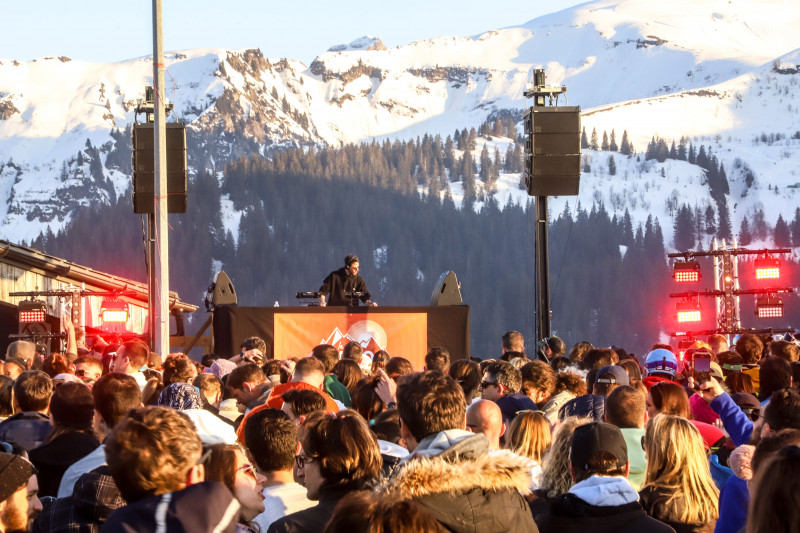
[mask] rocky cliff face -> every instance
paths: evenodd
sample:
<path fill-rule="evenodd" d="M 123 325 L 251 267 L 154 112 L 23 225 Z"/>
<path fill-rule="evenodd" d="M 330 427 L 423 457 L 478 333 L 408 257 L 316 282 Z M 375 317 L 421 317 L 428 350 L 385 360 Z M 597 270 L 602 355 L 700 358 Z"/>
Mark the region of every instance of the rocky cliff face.
<path fill-rule="evenodd" d="M 743 2 L 720 8 L 716 2 L 680 0 L 669 11 L 638 0 L 611 3 L 601 0 L 513 27 L 472 37 L 442 37 L 389 49 L 372 36 L 321 53 L 310 66 L 291 59 L 266 57 L 258 50 L 197 50 L 166 54 L 167 83 L 162 96 L 176 105 L 171 119 L 187 122 L 191 173 L 204 169 L 220 172 L 227 161 L 256 154 L 268 156 L 276 150 L 318 144 L 339 145 L 386 138 L 413 138 L 427 133 L 447 135 L 458 129 L 476 126 L 488 117 L 520 113 L 528 103 L 523 94 L 533 68 L 547 68 L 548 83 L 568 85 L 569 104 L 584 107 L 584 126 L 628 131 L 635 146 L 643 148 L 654 134 L 669 138 L 698 135 L 748 137 L 764 129 L 793 132 L 792 114 L 800 107 L 793 91 L 762 104 L 791 110 L 768 127 L 742 116 L 742 96 L 770 76 L 795 77 L 797 62 L 781 60 L 771 73 L 759 67 L 800 46 L 800 35 L 793 31 L 800 19 L 800 9 L 767 0 Z M 26 62 L 0 59 L 0 238 L 29 241 L 47 226 L 54 231 L 67 222 L 74 210 L 94 202 L 110 202 L 130 186 L 129 125 L 135 121 L 134 108 L 152 78 L 152 58 L 146 57 L 113 64 L 93 64 L 61 57 Z M 657 113 L 658 104 L 701 95 L 717 110 L 699 123 L 689 115 Z M 781 8 L 780 15 L 764 23 L 765 12 Z M 715 38 L 701 39 L 699 28 Z"/>

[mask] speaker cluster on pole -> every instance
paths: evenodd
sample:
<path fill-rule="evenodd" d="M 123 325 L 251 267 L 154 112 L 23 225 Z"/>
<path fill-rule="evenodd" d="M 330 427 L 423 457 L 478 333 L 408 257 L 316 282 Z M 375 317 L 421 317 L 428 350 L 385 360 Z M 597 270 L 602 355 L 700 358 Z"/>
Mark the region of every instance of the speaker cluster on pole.
<path fill-rule="evenodd" d="M 532 196 L 555 196 L 578 195 L 581 165 L 580 135 L 581 131 L 580 106 L 552 107 L 533 106 L 524 113 L 525 145 L 525 159 L 523 169 L 528 194 Z"/>
<path fill-rule="evenodd" d="M 155 164 L 154 145 L 154 124 L 150 123 L 134 125 L 132 137 L 133 195 L 134 214 L 150 214 L 154 212 L 154 192 L 155 188 L 154 171 Z M 172 213 L 185 213 L 187 209 L 187 158 L 185 124 L 181 123 L 167 123 L 166 127 L 167 200 L 167 212 Z"/>

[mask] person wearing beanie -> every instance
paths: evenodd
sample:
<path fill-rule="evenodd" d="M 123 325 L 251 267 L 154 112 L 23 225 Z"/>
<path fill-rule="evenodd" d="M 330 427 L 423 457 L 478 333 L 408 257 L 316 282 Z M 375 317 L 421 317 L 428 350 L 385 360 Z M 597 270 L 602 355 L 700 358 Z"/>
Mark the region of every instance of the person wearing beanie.
<path fill-rule="evenodd" d="M 88 386 L 82 383 L 67 382 L 60 385 L 56 388 L 50 401 L 50 414 L 53 426 L 53 430 L 44 444 L 30 451 L 29 455 L 32 463 L 39 471 L 40 495 L 56 497 L 61 479 L 68 467 L 96 449 L 100 444 L 93 429 L 94 405 L 91 391 Z"/>
<path fill-rule="evenodd" d="M 35 476 L 35 469 L 28 461 L 18 455 L 0 452 L 0 532 L 27 531 L 27 525 L 31 509 L 36 510 L 41 509 L 41 505 L 35 493 L 29 501 L 28 494 L 28 489 L 31 478 Z"/>

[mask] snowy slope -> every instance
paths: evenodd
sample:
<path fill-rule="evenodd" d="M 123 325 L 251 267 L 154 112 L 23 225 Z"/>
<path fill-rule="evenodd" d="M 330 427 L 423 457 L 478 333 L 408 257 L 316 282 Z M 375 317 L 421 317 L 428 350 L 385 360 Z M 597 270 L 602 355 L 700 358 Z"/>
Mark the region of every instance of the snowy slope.
<path fill-rule="evenodd" d="M 521 111 L 527 105 L 523 93 L 533 68 L 547 68 L 549 83 L 568 85 L 568 104 L 583 106 L 586 130 L 627 132 L 640 152 L 655 134 L 670 141 L 685 137 L 696 144 L 708 144 L 731 171 L 738 157 L 756 172 L 756 186 L 745 192 L 735 172 L 728 172 L 732 190 L 729 202 L 735 230 L 742 215 L 769 201 L 771 218 L 791 216 L 797 199 L 785 186 L 800 181 L 793 163 L 797 141 L 789 140 L 769 146 L 752 140 L 763 132 L 791 136 L 797 128 L 797 94 L 800 4 L 776 0 L 676 0 L 667 4 L 641 0 L 599 0 L 510 27 L 471 37 L 438 37 L 388 49 L 375 37 L 365 37 L 322 53 L 310 66 L 294 60 L 264 57 L 258 50 L 196 50 L 168 53 L 166 98 L 175 103 L 175 116 L 191 125 L 190 166 L 220 170 L 228 159 L 317 142 L 335 145 L 385 138 L 410 138 L 427 133 L 450 134 L 457 128 L 477 126 L 490 115 Z M 116 148 L 110 132 L 133 122 L 133 108 L 152 76 L 152 58 L 144 57 L 112 64 L 97 64 L 52 57 L 25 63 L 0 58 L 0 239 L 31 240 L 47 225 L 55 231 L 67 222 L 75 208 L 96 201 L 106 202 L 129 187 L 129 175 L 107 161 Z M 697 167 L 670 163 L 668 183 L 660 176 L 661 168 L 644 168 L 640 162 L 617 160 L 618 174 L 613 180 L 601 175 L 608 154 L 586 154 L 593 159 L 592 172 L 585 176 L 580 199 L 587 207 L 594 198 L 630 211 L 639 222 L 649 213 L 658 214 L 667 232 L 671 210 L 660 207 L 675 190 L 683 204 L 709 201 Z M 501 176 L 498 196 L 519 195 L 518 176 Z M 787 193 L 776 195 L 767 188 L 774 184 Z"/>

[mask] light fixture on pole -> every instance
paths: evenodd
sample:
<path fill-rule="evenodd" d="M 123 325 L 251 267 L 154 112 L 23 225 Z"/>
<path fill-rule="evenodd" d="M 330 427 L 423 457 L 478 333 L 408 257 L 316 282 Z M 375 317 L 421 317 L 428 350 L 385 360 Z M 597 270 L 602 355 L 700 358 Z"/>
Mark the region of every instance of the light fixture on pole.
<path fill-rule="evenodd" d="M 121 300 L 115 299 L 103 299 L 101 307 L 101 317 L 104 324 L 118 324 L 127 322 L 129 314 L 127 304 Z"/>
<path fill-rule="evenodd" d="M 702 318 L 702 309 L 698 301 L 684 301 L 676 303 L 676 319 L 678 323 L 689 323 L 700 322 Z"/>
<path fill-rule="evenodd" d="M 19 322 L 20 326 L 25 326 L 33 324 L 38 325 L 43 325 L 46 321 L 46 313 L 47 307 L 45 301 L 32 299 L 30 300 L 24 300 L 19 303 Z"/>
<path fill-rule="evenodd" d="M 782 318 L 784 315 L 784 305 L 782 299 L 776 296 L 767 296 L 756 299 L 756 315 L 760 318 Z"/>
<path fill-rule="evenodd" d="M 781 263 L 779 259 L 772 257 L 764 257 L 755 259 L 755 277 L 757 280 L 768 279 L 780 279 L 780 271 Z"/>
<path fill-rule="evenodd" d="M 699 263 L 695 260 L 688 260 L 684 261 L 677 261 L 674 265 L 673 277 L 676 283 L 695 283 L 700 280 L 701 276 Z"/>

